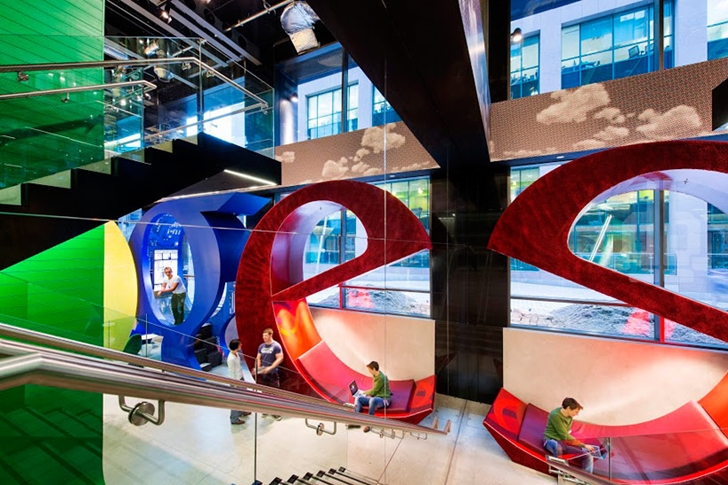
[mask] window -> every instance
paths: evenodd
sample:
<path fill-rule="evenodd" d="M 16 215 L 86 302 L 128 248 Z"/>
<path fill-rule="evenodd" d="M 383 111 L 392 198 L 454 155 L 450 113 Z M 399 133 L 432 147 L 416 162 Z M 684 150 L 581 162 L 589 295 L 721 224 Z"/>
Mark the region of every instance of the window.
<path fill-rule="evenodd" d="M 593 204 L 585 210 L 572 228 L 568 242 L 571 251 L 578 257 L 650 284 L 664 281 L 664 289 L 724 310 L 728 309 L 728 244 L 728 217 L 718 209 L 697 198 L 685 194 L 667 191 L 641 190 L 617 195 Z M 616 336 L 634 339 L 658 340 L 703 346 L 727 348 L 728 344 L 668 320 L 513 259 L 511 259 L 511 325 L 544 328 L 562 331 Z M 511 197 L 516 196 L 539 176 L 545 174 L 545 167 L 512 169 L 511 180 Z M 665 233 L 664 255 L 656 255 L 655 234 Z M 655 229 L 655 220 L 664 219 L 664 227 Z M 665 217 L 654 217 L 661 212 Z M 663 267 L 656 262 L 665 261 Z"/>
<path fill-rule="evenodd" d="M 708 266 L 710 270 L 723 270 L 728 271 L 728 215 L 709 203 L 707 209 L 708 238 L 707 242 L 708 246 Z"/>
<path fill-rule="evenodd" d="M 423 251 L 409 257 L 308 297 L 308 302 L 314 305 L 374 312 L 430 317 L 430 263 L 428 251 Z M 367 237 L 361 224 L 354 214 L 347 210 L 326 217 L 319 222 L 310 236 L 304 252 L 304 278 L 309 278 L 362 254 L 367 249 Z M 409 207 L 429 230 L 429 178 L 414 179 L 374 184 L 391 193 Z"/>
<path fill-rule="evenodd" d="M 708 16 L 707 21 L 708 59 L 710 60 L 724 57 L 728 57 L 728 3 L 720 0 L 708 0 L 707 14 Z"/>
<path fill-rule="evenodd" d="M 520 43 L 511 43 L 511 63 L 510 67 L 511 85 L 511 99 L 515 99 L 528 96 L 539 94 L 539 35 L 533 35 L 524 38 Z"/>
<path fill-rule="evenodd" d="M 245 134 L 245 113 L 238 112 L 244 107 L 244 103 L 235 104 L 212 110 L 206 111 L 203 116 L 203 120 L 211 120 L 202 125 L 202 131 L 212 135 L 223 140 L 243 146 L 247 146 Z M 185 118 L 185 136 L 194 136 L 200 131 L 200 127 L 197 123 L 198 119 L 197 115 Z"/>
<path fill-rule="evenodd" d="M 373 101 L 372 122 L 372 126 L 378 126 L 393 122 L 402 121 L 398 114 L 394 111 L 383 95 L 379 92 L 377 88 L 373 86 Z"/>
<path fill-rule="evenodd" d="M 656 69 L 653 11 L 653 6 L 646 6 L 562 28 L 562 47 L 561 88 L 568 88 L 650 72 Z M 673 28 L 672 1 L 668 0 L 665 4 L 664 66 L 668 68 L 674 66 L 673 45 Z"/>
<path fill-rule="evenodd" d="M 341 89 L 334 89 L 329 91 L 307 97 L 307 131 L 309 140 L 337 134 L 341 132 Z M 358 125 L 358 84 L 350 84 L 347 90 L 347 131 L 352 131 L 357 129 Z"/>

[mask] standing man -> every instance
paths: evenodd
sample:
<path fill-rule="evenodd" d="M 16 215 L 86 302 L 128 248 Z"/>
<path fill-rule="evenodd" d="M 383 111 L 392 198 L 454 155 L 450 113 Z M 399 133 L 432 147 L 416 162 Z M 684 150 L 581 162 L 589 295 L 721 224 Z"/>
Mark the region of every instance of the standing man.
<path fill-rule="evenodd" d="M 171 293 L 171 308 L 174 318 L 174 324 L 177 325 L 182 323 L 184 319 L 184 308 L 186 296 L 186 288 L 180 276 L 178 275 L 174 275 L 171 267 L 165 267 L 163 270 L 165 277 L 162 283 L 162 287 L 158 292 L 158 296 L 160 296 L 164 293 Z"/>
<path fill-rule="evenodd" d="M 282 362 L 284 358 L 281 345 L 272 339 L 273 331 L 270 327 L 263 330 L 263 338 L 264 342 L 258 348 L 258 352 L 256 358 L 256 367 L 254 370 L 254 376 L 259 384 L 280 388 L 280 384 L 279 371 L 278 367 Z M 275 420 L 281 420 L 281 416 L 277 415 L 272 415 Z"/>
<path fill-rule="evenodd" d="M 389 407 L 391 395 L 388 378 L 384 373 L 380 371 L 378 362 L 373 361 L 366 365 L 368 372 L 373 376 L 373 387 L 369 390 L 360 392 L 355 399 L 355 412 L 361 412 L 363 406 L 368 406 L 368 415 L 374 415 L 377 408 L 384 408 Z M 371 430 L 370 426 L 366 426 L 362 429 L 365 433 Z"/>
<path fill-rule="evenodd" d="M 593 473 L 593 460 L 595 456 L 600 459 L 604 459 L 607 454 L 606 450 L 602 453 L 599 447 L 584 443 L 571 435 L 571 431 L 573 420 L 583 408 L 575 399 L 568 397 L 562 401 L 562 406 L 551 411 L 549 415 L 546 427 L 544 433 L 544 448 L 553 456 L 558 457 L 566 453 L 579 453 L 583 455 L 582 460 L 582 468 L 589 473 Z"/>
<path fill-rule="evenodd" d="M 230 350 L 227 360 L 229 378 L 236 380 L 243 380 L 243 374 L 240 353 L 240 339 L 232 339 L 228 345 Z M 244 424 L 245 422 L 242 418 L 251 414 L 250 412 L 237 410 L 230 410 L 230 423 L 234 425 Z"/>

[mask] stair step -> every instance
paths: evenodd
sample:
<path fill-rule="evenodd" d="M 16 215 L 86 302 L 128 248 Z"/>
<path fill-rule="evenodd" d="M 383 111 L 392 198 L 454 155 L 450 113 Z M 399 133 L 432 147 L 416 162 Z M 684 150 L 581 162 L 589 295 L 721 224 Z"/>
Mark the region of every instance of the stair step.
<path fill-rule="evenodd" d="M 35 179 L 31 182 L 41 185 L 66 188 L 70 188 L 71 184 L 71 170 L 65 170 L 60 172 Z"/>
<path fill-rule="evenodd" d="M 0 189 L 0 204 L 7 205 L 11 205 L 18 206 L 22 204 L 21 190 L 20 185 L 16 185 Z"/>
<path fill-rule="evenodd" d="M 112 165 L 113 167 L 112 159 L 105 159 L 100 161 L 89 164 L 78 168 L 84 170 L 107 174 L 112 174 Z"/>
<path fill-rule="evenodd" d="M 225 169 L 239 170 L 274 182 L 280 182 L 280 163 L 276 161 L 206 134 L 198 134 L 195 138 L 173 140 L 155 148 L 148 148 L 75 168 L 68 172 L 71 189 L 32 182 L 0 191 L 0 211 L 4 227 L 10 228 L 0 240 L 0 269 L 5 268 L 100 225 L 106 220 L 114 220 L 142 207 L 210 180 Z M 28 217 L 30 213 L 41 217 Z"/>

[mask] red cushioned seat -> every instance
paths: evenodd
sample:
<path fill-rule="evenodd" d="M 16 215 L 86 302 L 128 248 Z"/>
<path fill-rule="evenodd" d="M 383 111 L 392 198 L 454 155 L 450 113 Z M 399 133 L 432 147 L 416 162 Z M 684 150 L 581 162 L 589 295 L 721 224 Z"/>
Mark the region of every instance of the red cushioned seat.
<path fill-rule="evenodd" d="M 548 418 L 547 412 L 529 403 L 526 407 L 523 418 L 522 425 L 517 438 L 518 442 L 526 445 L 530 448 L 540 453 L 545 453 L 543 446 L 543 436 Z"/>
<path fill-rule="evenodd" d="M 572 433 L 575 437 L 590 444 L 605 443 L 610 437 L 611 445 L 610 457 L 605 460 L 594 460 L 594 472 L 627 483 L 643 483 L 647 481 L 665 483 L 680 483 L 703 476 L 728 465 L 728 440 L 707 412 L 697 402 L 690 402 L 671 413 L 653 420 L 633 425 L 617 426 L 603 426 L 574 420 Z M 545 472 L 545 452 L 542 441 L 548 415 L 546 411 L 530 404 L 523 409 L 519 399 L 502 389 L 484 423 L 505 450 L 514 461 Z M 513 426 L 520 426 L 517 436 L 512 433 Z M 505 419 L 509 414 L 521 414 L 513 419 Z"/>
<path fill-rule="evenodd" d="M 356 372 L 341 361 L 324 341 L 321 341 L 301 356 L 297 361 L 298 367 L 305 377 L 318 392 L 335 402 L 352 402 L 351 394 L 348 388 L 349 383 L 355 380 L 361 389 L 370 389 L 372 385 L 372 378 Z M 409 409 L 410 398 L 415 384 L 414 380 L 394 381 L 390 379 L 390 389 L 392 397 L 388 412 L 399 412 L 406 413 Z"/>
<path fill-rule="evenodd" d="M 677 476 L 684 477 L 698 473 L 728 460 L 728 440 L 709 415 L 697 402 L 692 401 L 670 413 L 653 420 L 633 425 L 621 426 L 602 426 L 580 422 L 574 426 L 574 435 L 578 437 L 585 436 L 612 437 L 612 456 L 611 460 L 612 476 L 619 479 L 630 480 L 658 480 Z M 608 470 L 607 460 L 595 462 L 595 472 L 606 474 Z"/>

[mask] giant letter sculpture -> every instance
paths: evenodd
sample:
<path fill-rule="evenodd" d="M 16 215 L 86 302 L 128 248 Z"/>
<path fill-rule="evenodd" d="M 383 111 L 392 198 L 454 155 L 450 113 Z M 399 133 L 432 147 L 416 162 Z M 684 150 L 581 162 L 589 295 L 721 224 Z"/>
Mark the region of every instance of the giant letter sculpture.
<path fill-rule="evenodd" d="M 588 204 L 604 200 L 613 195 L 637 190 L 656 189 L 685 193 L 702 199 L 728 213 L 728 144 L 721 142 L 695 141 L 678 141 L 627 146 L 597 153 L 571 162 L 549 173 L 535 182 L 514 200 L 500 219 L 489 242 L 489 248 L 681 324 L 728 342 L 728 313 L 590 262 L 576 256 L 568 247 L 568 237 L 574 223 Z M 600 426 L 600 436 L 612 436 L 612 475 L 627 483 L 644 483 L 649 478 L 664 483 L 699 484 L 706 474 L 717 482 L 725 483 L 728 478 L 728 443 L 724 431 L 728 425 L 728 374 L 715 388 L 698 402 L 693 401 L 663 417 L 644 423 L 616 427 Z M 545 472 L 547 468 L 540 442 L 545 422 L 545 412 L 522 402 L 503 389 L 483 423 L 514 461 Z M 673 439 L 681 426 L 699 421 L 706 424 L 691 429 L 706 429 L 701 433 L 682 433 L 682 438 L 693 443 L 680 447 Z M 705 453 L 686 455 L 679 450 L 699 449 Z M 621 454 L 644 457 L 640 460 L 624 458 Z M 531 432 L 537 441 L 524 439 Z M 666 444 L 659 452 L 654 448 Z"/>
<path fill-rule="evenodd" d="M 333 402 L 342 402 L 341 397 L 330 391 L 332 382 L 324 374 L 322 367 L 330 374 L 340 372 L 342 381 L 337 384 L 339 389 L 346 390 L 350 370 L 337 359 L 316 331 L 305 298 L 313 294 L 431 247 L 429 237 L 417 217 L 394 196 L 372 185 L 351 181 L 335 181 L 315 184 L 292 193 L 275 206 L 262 218 L 245 246 L 238 270 L 236 289 L 236 319 L 244 353 L 252 367 L 262 331 L 265 327 L 278 328 L 288 365 L 293 365 L 303 378 L 283 380 L 283 387 L 305 393 L 317 394 Z M 363 254 L 308 279 L 303 280 L 303 261 L 305 245 L 317 223 L 325 217 L 344 208 L 353 211 L 358 217 L 367 233 L 367 247 Z M 415 383 L 405 410 L 400 414 L 389 412 L 387 416 L 411 420 L 420 419 L 431 411 L 434 397 L 434 376 Z"/>

